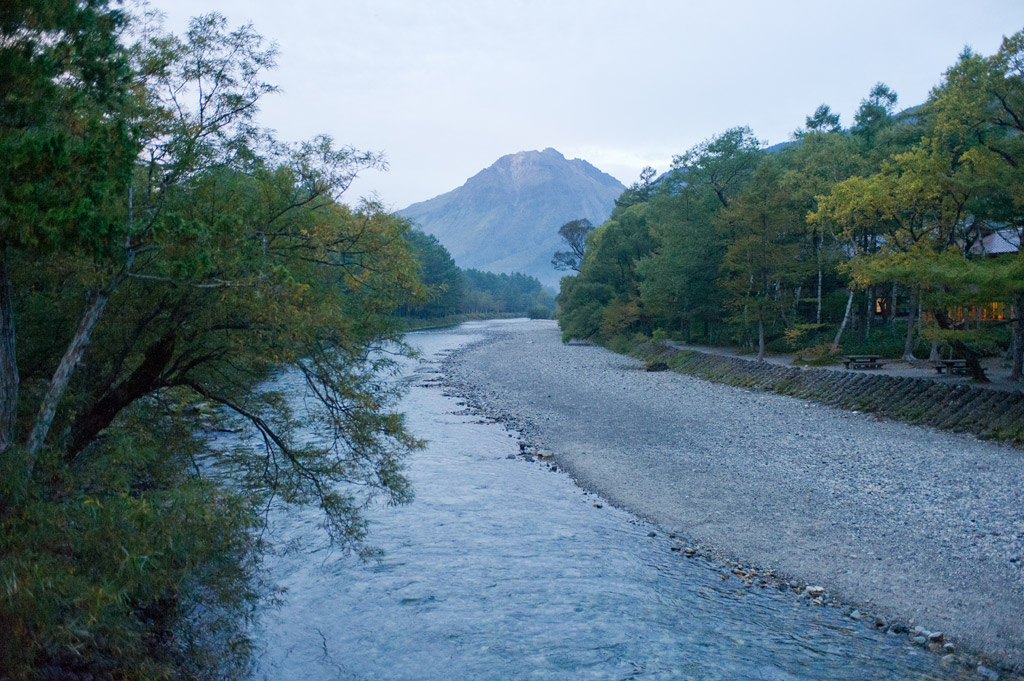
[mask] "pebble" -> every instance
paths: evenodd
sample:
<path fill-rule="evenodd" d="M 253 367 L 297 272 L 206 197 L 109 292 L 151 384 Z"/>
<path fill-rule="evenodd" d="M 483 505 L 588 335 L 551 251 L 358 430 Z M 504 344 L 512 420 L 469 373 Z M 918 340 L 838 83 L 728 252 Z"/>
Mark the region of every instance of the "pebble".
<path fill-rule="evenodd" d="M 996 671 L 988 668 L 983 665 L 978 665 L 977 672 L 979 676 L 988 681 L 998 681 L 1000 675 Z"/>
<path fill-rule="evenodd" d="M 911 640 L 915 643 L 919 645 L 926 645 L 928 640 L 923 636 L 917 635 L 919 636 L 913 636 Z"/>

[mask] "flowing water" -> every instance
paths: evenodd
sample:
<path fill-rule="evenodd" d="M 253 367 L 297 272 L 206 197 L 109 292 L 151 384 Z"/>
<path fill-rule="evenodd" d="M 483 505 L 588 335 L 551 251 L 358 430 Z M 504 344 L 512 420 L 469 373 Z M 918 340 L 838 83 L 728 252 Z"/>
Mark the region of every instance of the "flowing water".
<path fill-rule="evenodd" d="M 405 368 L 409 389 L 401 407 L 413 432 L 430 445 L 410 458 L 409 474 L 417 496 L 410 505 L 372 509 L 371 542 L 384 551 L 380 559 L 365 560 L 329 550 L 311 511 L 275 511 L 271 524 L 272 539 L 302 548 L 268 558 L 272 578 L 286 589 L 283 604 L 262 616 L 257 679 L 396 679 L 415 680 L 508 679 L 853 679 L 941 679 L 967 677 L 967 672 L 908 641 L 849 618 L 838 608 L 815 606 L 775 588 L 746 588 L 719 564 L 671 551 L 675 542 L 664 533 L 580 490 L 567 475 L 512 457 L 519 450 L 515 434 L 464 409 L 437 384 L 440 360 L 454 348 L 479 338 L 480 323 L 459 329 L 411 334 L 407 339 L 423 353 Z"/>

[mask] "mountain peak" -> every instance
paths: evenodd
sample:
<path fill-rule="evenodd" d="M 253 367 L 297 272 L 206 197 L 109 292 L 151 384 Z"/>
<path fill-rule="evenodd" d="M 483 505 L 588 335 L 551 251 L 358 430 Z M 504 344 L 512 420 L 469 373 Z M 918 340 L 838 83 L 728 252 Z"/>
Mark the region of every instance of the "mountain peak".
<path fill-rule="evenodd" d="M 549 264 L 553 254 L 562 247 L 557 231 L 561 224 L 584 217 L 599 225 L 610 215 L 615 200 L 625 188 L 620 182 L 582 159 L 567 159 L 556 149 L 549 147 L 541 151 L 531 150 L 505 155 L 471 177 L 461 187 L 429 200 L 414 204 L 398 212 L 414 221 L 426 232 L 434 235 L 450 252 L 459 266 L 507 273 L 518 271 L 533 275 L 547 285 L 557 285 L 560 274 Z"/>

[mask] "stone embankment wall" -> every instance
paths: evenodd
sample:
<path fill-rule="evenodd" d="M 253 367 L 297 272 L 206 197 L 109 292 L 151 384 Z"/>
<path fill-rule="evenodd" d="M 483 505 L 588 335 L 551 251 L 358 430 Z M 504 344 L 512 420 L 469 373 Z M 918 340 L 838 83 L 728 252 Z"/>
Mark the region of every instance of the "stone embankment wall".
<path fill-rule="evenodd" d="M 980 437 L 1010 441 L 1024 447 L 1024 392 L 995 390 L 961 384 L 953 385 L 922 378 L 897 377 L 863 372 L 834 371 L 809 367 L 789 367 L 732 357 L 678 349 L 659 343 L 642 345 L 637 352 L 644 360 L 664 362 L 671 369 L 709 381 L 757 390 L 774 392 L 848 409 L 870 412 L 898 421 L 973 434 Z"/>

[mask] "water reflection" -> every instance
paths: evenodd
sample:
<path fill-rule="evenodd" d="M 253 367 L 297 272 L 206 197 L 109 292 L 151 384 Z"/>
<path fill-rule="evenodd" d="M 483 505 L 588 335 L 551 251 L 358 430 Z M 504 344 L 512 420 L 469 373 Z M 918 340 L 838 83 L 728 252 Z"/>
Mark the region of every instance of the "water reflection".
<path fill-rule="evenodd" d="M 776 589 L 745 588 L 736 577 L 723 580 L 721 567 L 671 551 L 672 540 L 626 513 L 604 505 L 544 466 L 507 458 L 518 450 L 516 441 L 504 427 L 461 412 L 462 405 L 435 383 L 442 354 L 479 337 L 469 325 L 456 330 L 412 334 L 410 339 L 424 355 L 406 369 L 411 388 L 402 405 L 413 433 L 430 441 L 428 449 L 413 456 L 409 470 L 417 498 L 407 507 L 375 509 L 370 537 L 385 553 L 379 561 L 367 562 L 326 549 L 312 511 L 276 512 L 272 524 L 272 538 L 307 548 L 270 559 L 273 577 L 288 590 L 282 607 L 266 613 L 258 679 L 744 679 L 948 679 L 964 673 L 905 640 L 847 619 L 837 609 L 810 606 Z"/>

